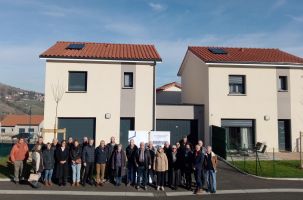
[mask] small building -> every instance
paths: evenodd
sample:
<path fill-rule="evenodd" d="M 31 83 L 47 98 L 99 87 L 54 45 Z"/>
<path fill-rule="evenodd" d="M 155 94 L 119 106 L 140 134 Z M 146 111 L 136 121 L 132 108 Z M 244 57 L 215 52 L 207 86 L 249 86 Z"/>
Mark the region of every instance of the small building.
<path fill-rule="evenodd" d="M 220 140 L 219 133 L 223 129 L 226 137 L 222 142 L 227 144 L 227 149 L 231 150 L 235 150 L 243 148 L 248 148 L 252 149 L 257 142 L 261 142 L 267 145 L 267 149 L 278 151 L 295 151 L 297 146 L 297 141 L 299 136 L 299 132 L 303 130 L 303 106 L 302 102 L 303 92 L 303 58 L 298 57 L 277 49 L 250 48 L 207 47 L 193 46 L 188 48 L 178 73 L 181 78 L 182 88 L 182 103 L 189 104 L 202 104 L 204 107 L 204 120 L 203 137 L 207 143 L 214 143 L 214 140 Z"/>
<path fill-rule="evenodd" d="M 12 136 L 21 133 L 25 133 L 36 134 L 40 133 L 41 128 L 43 128 L 43 115 L 6 115 L 0 123 L 1 136 Z"/>

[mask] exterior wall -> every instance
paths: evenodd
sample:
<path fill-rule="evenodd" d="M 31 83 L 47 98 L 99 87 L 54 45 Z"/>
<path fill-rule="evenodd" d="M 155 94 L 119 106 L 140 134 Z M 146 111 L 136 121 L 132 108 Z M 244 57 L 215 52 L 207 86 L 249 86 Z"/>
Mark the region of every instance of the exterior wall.
<path fill-rule="evenodd" d="M 204 127 L 204 117 L 203 119 L 204 113 L 204 107 L 202 106 L 188 105 L 157 105 L 156 108 L 156 119 L 178 119 L 183 120 L 187 119 L 190 120 L 194 120 L 194 119 L 198 120 L 198 131 L 199 131 L 198 135 L 198 139 L 203 138 L 203 135 L 202 135 Z"/>
<path fill-rule="evenodd" d="M 170 91 L 172 90 L 166 91 L 167 90 L 163 91 L 158 91 L 156 94 L 156 100 L 157 104 L 181 104 L 181 93 L 183 92 L 179 91 Z"/>
<path fill-rule="evenodd" d="M 15 135 L 15 127 L 12 127 L 0 126 L 0 132 L 1 130 L 1 129 L 5 129 L 5 133 L 0 133 L 2 135 L 8 135 L 6 134 L 11 135 Z"/>
<path fill-rule="evenodd" d="M 278 91 L 277 97 L 278 109 L 278 119 L 290 119 L 291 117 L 290 91 L 289 83 L 290 81 L 290 70 L 288 69 L 277 69 L 277 87 L 278 89 L 279 77 L 280 76 L 287 76 L 288 83 L 288 91 Z"/>
<path fill-rule="evenodd" d="M 294 151 L 298 151 L 298 140 L 300 131 L 303 131 L 303 111 L 302 113 L 303 107 L 303 73 L 302 69 L 290 69 L 289 74 L 290 72 L 289 85 L 290 96 L 291 122 L 291 132 L 292 150 Z"/>
<path fill-rule="evenodd" d="M 200 134 L 202 138 L 209 145 L 209 125 L 208 127 L 209 121 L 209 82 L 209 70 L 207 65 L 203 62 L 199 58 L 189 51 L 187 51 L 186 55 L 182 64 L 180 74 L 181 74 L 182 96 L 182 103 L 189 104 L 195 104 L 204 105 L 204 128 L 202 133 Z"/>
<path fill-rule="evenodd" d="M 255 130 L 256 142 L 265 142 L 270 150 L 273 148 L 278 149 L 278 142 L 277 115 L 278 117 L 277 108 L 277 88 L 276 69 L 274 68 L 235 67 L 209 67 L 209 119 L 210 117 L 209 125 L 214 125 L 221 126 L 221 119 L 255 119 L 256 125 Z M 229 75 L 233 74 L 240 75 L 246 75 L 246 95 L 241 95 L 233 96 L 229 95 Z M 266 116 L 271 118 L 267 121 L 263 118 Z"/>
<path fill-rule="evenodd" d="M 137 64 L 136 67 L 136 83 L 135 88 L 136 86 L 135 99 L 136 104 L 135 109 L 135 130 L 152 130 L 153 128 L 153 124 L 154 118 L 153 109 L 154 97 L 153 92 L 154 94 L 153 78 L 154 80 L 153 74 L 154 66 L 152 65 L 141 65 Z"/>
<path fill-rule="evenodd" d="M 121 75 L 121 99 L 121 106 L 120 111 L 121 109 L 121 117 L 135 117 L 135 106 L 136 100 L 135 102 L 136 88 L 136 65 L 134 64 L 122 64 Z M 124 88 L 124 72 L 133 72 L 133 88 Z"/>
<path fill-rule="evenodd" d="M 85 62 L 64 62 L 46 61 L 45 96 L 44 125 L 46 129 L 51 129 L 54 127 L 55 119 L 55 110 L 56 106 L 52 92 L 52 86 L 61 85 L 64 89 L 64 94 L 62 99 L 59 103 L 58 110 L 58 117 L 92 117 L 96 118 L 96 142 L 99 143 L 101 139 L 109 140 L 110 136 L 115 136 L 119 140 L 120 107 L 121 79 L 121 64 L 117 63 Z M 87 71 L 87 92 L 81 93 L 68 92 L 68 71 Z M 52 140 L 53 136 L 52 134 L 46 134 L 45 141 L 48 142 Z M 105 119 L 106 112 L 111 114 L 111 119 Z"/>

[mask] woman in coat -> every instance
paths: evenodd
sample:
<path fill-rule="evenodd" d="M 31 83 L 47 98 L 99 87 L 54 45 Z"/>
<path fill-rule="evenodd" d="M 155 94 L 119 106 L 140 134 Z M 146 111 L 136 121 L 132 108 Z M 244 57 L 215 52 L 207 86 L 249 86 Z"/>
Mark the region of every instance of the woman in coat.
<path fill-rule="evenodd" d="M 59 186 L 65 186 L 67 181 L 68 165 L 69 151 L 67 147 L 66 146 L 66 142 L 64 139 L 61 143 L 61 147 L 56 150 L 55 156 L 57 164 L 57 172 L 56 176 L 58 180 Z"/>
<path fill-rule="evenodd" d="M 53 173 L 54 166 L 55 162 L 54 153 L 54 149 L 52 147 L 51 143 L 47 143 L 47 148 L 43 151 L 42 155 L 43 159 L 44 173 L 44 183 L 46 186 L 50 186 L 52 185 L 52 181 L 51 181 Z"/>
<path fill-rule="evenodd" d="M 153 164 L 154 165 L 153 167 L 156 173 L 157 177 L 157 190 L 161 190 L 160 189 L 164 191 L 165 173 L 168 169 L 168 160 L 166 154 L 164 153 L 164 149 L 161 147 L 159 147 L 156 153 Z"/>
<path fill-rule="evenodd" d="M 36 174 L 41 174 L 43 171 L 43 162 L 42 149 L 41 151 L 42 146 L 40 144 L 36 144 L 33 150 L 32 157 L 32 163 L 35 175 Z"/>
<path fill-rule="evenodd" d="M 79 144 L 78 140 L 75 140 L 73 144 L 74 145 L 70 145 L 70 156 L 72 172 L 72 186 L 79 186 L 80 184 L 80 179 L 81 165 L 82 161 L 81 158 L 82 154 L 82 150 Z"/>
<path fill-rule="evenodd" d="M 127 161 L 126 154 L 122 149 L 122 145 L 120 143 L 117 148 L 113 153 L 111 166 L 114 173 L 115 180 L 116 186 L 120 186 L 122 181 L 122 177 L 125 176 L 126 162 Z"/>

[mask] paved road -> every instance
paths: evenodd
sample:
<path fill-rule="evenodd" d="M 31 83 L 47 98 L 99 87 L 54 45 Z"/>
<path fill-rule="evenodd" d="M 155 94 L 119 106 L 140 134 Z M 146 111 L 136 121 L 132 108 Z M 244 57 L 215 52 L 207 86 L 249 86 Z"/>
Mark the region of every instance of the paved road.
<path fill-rule="evenodd" d="M 131 187 L 122 186 L 118 188 L 108 184 L 103 187 L 95 187 L 91 186 L 75 188 L 70 186 L 62 187 L 54 186 L 50 188 L 48 187 L 44 187 L 37 189 L 33 189 L 28 185 L 16 185 L 10 182 L 0 182 L 0 192 L 1 200 L 9 199 L 12 200 L 16 199 L 29 200 L 41 199 L 41 195 L 43 195 L 43 199 L 46 200 L 50 199 L 55 200 L 64 197 L 64 199 L 74 199 L 72 200 L 83 199 L 84 195 L 86 199 L 109 199 L 114 200 L 129 199 L 133 200 L 145 198 L 150 199 L 165 199 L 184 200 L 184 198 L 195 199 L 201 199 L 201 197 L 192 195 L 192 193 L 181 189 L 176 192 L 168 189 L 164 192 L 158 192 L 151 188 L 146 191 L 138 191 Z M 274 199 L 274 200 L 295 198 L 296 199 L 303 199 L 303 181 L 287 181 L 265 180 L 252 177 L 240 173 L 224 163 L 220 162 L 219 168 L 217 176 L 218 182 L 218 193 L 214 195 L 203 195 L 203 199 Z"/>

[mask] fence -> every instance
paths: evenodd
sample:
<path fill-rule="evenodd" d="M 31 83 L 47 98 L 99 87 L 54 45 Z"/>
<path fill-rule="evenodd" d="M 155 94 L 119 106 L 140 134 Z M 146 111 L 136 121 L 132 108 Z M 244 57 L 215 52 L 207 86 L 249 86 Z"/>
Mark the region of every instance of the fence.
<path fill-rule="evenodd" d="M 303 170 L 301 169 L 300 158 L 300 153 L 296 152 L 282 153 L 276 151 L 278 150 L 274 149 L 266 149 L 266 145 L 264 151 L 264 146 L 261 148 L 257 148 L 249 150 L 244 148 L 236 151 L 228 150 L 227 160 L 232 164 L 241 170 L 250 174 L 267 177 L 274 177 L 303 178 Z"/>

